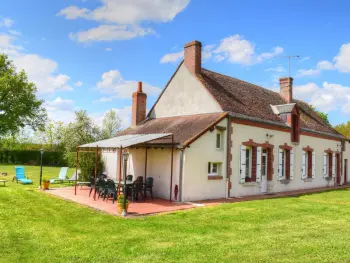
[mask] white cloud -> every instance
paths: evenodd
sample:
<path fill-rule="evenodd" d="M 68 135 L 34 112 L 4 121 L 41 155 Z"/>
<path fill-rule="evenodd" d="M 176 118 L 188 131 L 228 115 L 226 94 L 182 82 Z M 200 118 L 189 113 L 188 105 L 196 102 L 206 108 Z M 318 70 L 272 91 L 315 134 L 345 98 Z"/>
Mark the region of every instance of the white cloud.
<path fill-rule="evenodd" d="M 326 60 L 318 62 L 317 67 L 318 69 L 325 70 L 332 70 L 334 69 L 334 65 L 329 61 Z"/>
<path fill-rule="evenodd" d="M 311 59 L 309 58 L 311 57 L 307 56 L 302 58 L 298 61 L 301 62 L 303 62 Z"/>
<path fill-rule="evenodd" d="M 334 66 L 341 72 L 343 72 L 350 73 L 350 43 L 349 43 L 341 46 L 339 53 L 334 59 Z"/>
<path fill-rule="evenodd" d="M 332 84 L 324 81 L 322 88 L 314 83 L 309 83 L 305 85 L 295 87 L 295 94 L 296 98 L 306 100 L 320 110 L 327 113 L 331 111 L 340 110 L 346 114 L 350 114 L 350 87 L 343 86 L 339 84 Z"/>
<path fill-rule="evenodd" d="M 74 85 L 78 87 L 81 87 L 83 84 L 83 82 L 79 81 L 77 81 Z"/>
<path fill-rule="evenodd" d="M 117 70 L 111 70 L 102 74 L 102 80 L 97 83 L 97 88 L 101 91 L 108 94 L 114 94 L 115 98 L 127 99 L 131 98 L 133 92 L 135 92 L 137 88 L 137 81 L 130 81 L 122 79 L 121 73 Z M 157 96 L 160 92 L 162 90 L 157 87 L 152 86 L 146 83 L 143 83 L 143 91 L 149 96 Z"/>
<path fill-rule="evenodd" d="M 20 46 L 13 43 L 16 39 L 14 36 L 10 36 L 5 34 L 0 34 L 0 53 L 4 53 L 8 55 L 18 55 L 20 50 L 24 49 Z"/>
<path fill-rule="evenodd" d="M 131 1 L 123 0 L 102 0 L 102 5 L 92 10 L 71 6 L 61 10 L 57 15 L 62 16 L 70 20 L 79 18 L 96 21 L 103 24 L 95 28 L 92 28 L 88 30 L 70 34 L 71 39 L 76 40 L 80 42 L 99 41 L 126 40 L 133 38 L 155 33 L 155 31 L 151 28 L 144 28 L 139 25 L 143 22 L 168 22 L 173 20 L 178 13 L 179 13 L 189 4 L 190 0 L 166 0 L 162 1 L 144 0 L 135 0 Z"/>
<path fill-rule="evenodd" d="M 13 30 L 8 30 L 8 32 L 12 35 L 17 36 L 21 36 L 22 35 L 19 31 Z"/>
<path fill-rule="evenodd" d="M 96 28 L 92 28 L 86 31 L 82 31 L 77 33 L 71 33 L 70 38 L 79 42 L 88 42 L 103 41 L 126 40 L 132 39 L 132 38 L 144 36 L 150 34 L 155 34 L 154 30 L 150 28 L 143 28 L 138 26 L 118 25 L 102 25 Z"/>
<path fill-rule="evenodd" d="M 216 48 L 216 44 L 206 45 L 202 50 L 202 59 L 205 60 L 212 58 L 216 62 L 220 62 L 226 60 L 231 63 L 243 64 L 244 65 L 249 65 L 263 62 L 263 61 L 271 59 L 283 53 L 284 49 L 280 47 L 275 47 L 269 52 L 257 54 L 255 50 L 255 46 L 249 41 L 245 39 L 240 35 L 234 35 L 228 37 L 221 40 L 220 44 Z M 166 63 L 175 62 L 183 58 L 184 52 L 180 51 L 175 53 L 169 53 L 165 55 L 161 58 L 160 63 Z"/>
<path fill-rule="evenodd" d="M 12 19 L 8 18 L 0 18 L 0 27 L 8 27 L 6 28 L 13 27 L 11 26 L 15 23 L 14 22 Z"/>
<path fill-rule="evenodd" d="M 74 120 L 75 116 L 74 109 L 74 103 L 72 100 L 64 99 L 58 97 L 54 100 L 50 101 L 46 101 L 44 105 L 47 111 L 49 119 L 51 119 L 57 121 L 62 121 L 66 123 L 68 123 Z"/>
<path fill-rule="evenodd" d="M 311 76 L 316 76 L 320 74 L 320 70 L 316 69 L 299 69 L 295 77 L 298 78 L 298 77 Z"/>
<path fill-rule="evenodd" d="M 268 71 L 280 73 L 286 72 L 286 70 L 283 66 L 279 65 L 279 66 L 273 68 L 269 68 L 264 71 L 270 72 Z"/>
<path fill-rule="evenodd" d="M 13 61 L 18 70 L 25 70 L 28 76 L 28 79 L 36 84 L 39 94 L 52 94 L 57 91 L 67 90 L 72 90 L 72 87 L 68 84 L 70 77 L 66 75 L 56 73 L 58 67 L 56 62 L 52 60 L 40 57 L 39 55 L 33 54 L 25 54 L 14 57 Z"/>
<path fill-rule="evenodd" d="M 180 51 L 180 52 L 173 53 L 169 53 L 165 55 L 161 58 L 160 63 L 171 63 L 176 62 L 183 58 L 184 54 L 184 51 Z"/>
<path fill-rule="evenodd" d="M 104 50 L 108 52 L 112 51 L 112 48 L 107 48 Z"/>
<path fill-rule="evenodd" d="M 114 97 L 112 96 L 108 97 L 103 97 L 99 99 L 94 101 L 95 102 L 107 102 L 112 101 Z"/>

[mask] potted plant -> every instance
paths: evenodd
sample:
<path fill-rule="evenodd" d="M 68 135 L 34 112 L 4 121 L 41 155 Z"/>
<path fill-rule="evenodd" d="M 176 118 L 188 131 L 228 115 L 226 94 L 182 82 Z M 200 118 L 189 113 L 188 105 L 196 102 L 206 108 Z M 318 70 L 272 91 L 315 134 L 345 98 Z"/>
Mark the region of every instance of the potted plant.
<path fill-rule="evenodd" d="M 118 212 L 121 213 L 122 213 L 123 209 L 124 201 L 124 195 L 122 194 L 120 195 L 119 196 L 117 201 L 118 207 Z M 128 211 L 129 202 L 127 198 L 126 201 L 126 211 Z"/>
<path fill-rule="evenodd" d="M 43 190 L 49 190 L 50 180 L 43 180 L 42 187 L 43 185 Z"/>

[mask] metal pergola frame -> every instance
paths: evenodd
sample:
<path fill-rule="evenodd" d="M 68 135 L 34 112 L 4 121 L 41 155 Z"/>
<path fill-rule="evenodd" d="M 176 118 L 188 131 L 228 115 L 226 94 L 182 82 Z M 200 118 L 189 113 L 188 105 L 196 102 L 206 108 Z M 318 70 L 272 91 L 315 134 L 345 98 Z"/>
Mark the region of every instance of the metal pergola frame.
<path fill-rule="evenodd" d="M 169 201 L 172 202 L 172 193 L 173 171 L 174 147 L 174 134 L 167 134 L 161 137 L 125 147 L 119 146 L 121 147 L 99 147 L 97 144 L 96 147 L 88 147 L 76 146 L 76 171 L 75 186 L 74 190 L 77 195 L 78 175 L 79 157 L 79 153 L 90 152 L 95 152 L 95 156 L 96 156 L 95 160 L 94 183 L 94 200 L 96 200 L 96 182 L 97 176 L 98 158 L 98 154 L 102 152 L 115 152 L 119 149 L 119 157 L 117 167 L 117 173 L 119 172 L 118 188 L 118 196 L 120 193 L 120 185 L 122 178 L 122 165 L 123 151 L 124 151 L 130 148 L 137 147 L 145 147 L 145 170 L 144 179 L 146 182 L 147 174 L 147 170 L 148 150 L 149 144 L 147 143 L 157 140 L 162 139 L 166 139 L 171 140 L 171 161 L 170 182 L 170 186 Z M 157 144 L 156 148 L 160 148 L 159 144 Z M 161 145 L 168 145 L 168 142 Z M 146 135 L 148 134 L 143 134 Z"/>

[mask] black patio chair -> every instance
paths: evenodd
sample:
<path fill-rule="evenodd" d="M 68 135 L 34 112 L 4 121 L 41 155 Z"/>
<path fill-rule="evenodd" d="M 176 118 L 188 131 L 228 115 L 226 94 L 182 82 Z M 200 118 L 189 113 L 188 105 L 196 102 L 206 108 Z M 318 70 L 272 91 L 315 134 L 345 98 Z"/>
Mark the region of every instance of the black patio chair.
<path fill-rule="evenodd" d="M 127 181 L 132 181 L 133 179 L 133 175 L 127 175 L 126 178 Z"/>
<path fill-rule="evenodd" d="M 135 181 L 138 182 L 139 182 L 143 183 L 143 177 L 142 176 L 138 176 Z"/>
<path fill-rule="evenodd" d="M 106 193 L 106 181 L 102 179 L 103 180 L 99 180 L 97 186 L 98 184 L 97 194 L 98 192 L 98 200 L 100 196 L 104 197 Z"/>
<path fill-rule="evenodd" d="M 144 195 L 145 199 L 147 197 L 146 192 L 148 191 L 150 194 L 153 201 L 153 190 L 152 192 L 153 186 L 153 179 L 154 181 L 153 177 L 147 177 L 144 185 Z"/>
<path fill-rule="evenodd" d="M 113 204 L 114 202 L 115 201 L 117 197 L 117 193 L 115 184 L 113 180 L 109 179 L 107 179 L 106 186 L 106 190 L 105 194 L 103 198 L 103 200 L 106 198 L 108 202 L 108 199 L 110 196 L 113 197 Z"/>
<path fill-rule="evenodd" d="M 143 195 L 143 183 L 141 182 L 135 181 L 132 186 L 131 190 L 131 194 L 132 202 L 134 202 L 135 198 L 137 201 L 140 194 L 144 200 Z"/>

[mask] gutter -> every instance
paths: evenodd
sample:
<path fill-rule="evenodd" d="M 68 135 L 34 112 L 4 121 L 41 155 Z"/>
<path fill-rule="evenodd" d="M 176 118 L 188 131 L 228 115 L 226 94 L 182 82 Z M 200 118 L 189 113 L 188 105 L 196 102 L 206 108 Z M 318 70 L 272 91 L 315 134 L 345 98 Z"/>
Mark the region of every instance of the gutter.
<path fill-rule="evenodd" d="M 231 149 L 230 145 L 231 135 L 231 120 L 230 116 L 228 116 L 227 121 L 227 140 L 226 145 L 227 143 L 226 163 L 226 182 L 225 187 L 226 185 L 225 193 L 225 197 L 228 198 L 229 198 L 229 194 L 230 188 L 229 190 L 230 181 L 230 177 L 229 173 L 230 167 L 230 159 Z"/>
<path fill-rule="evenodd" d="M 179 202 L 183 202 L 183 189 L 184 185 L 183 180 L 183 170 L 184 154 L 184 149 L 181 149 L 180 152 L 180 162 L 179 179 Z"/>

